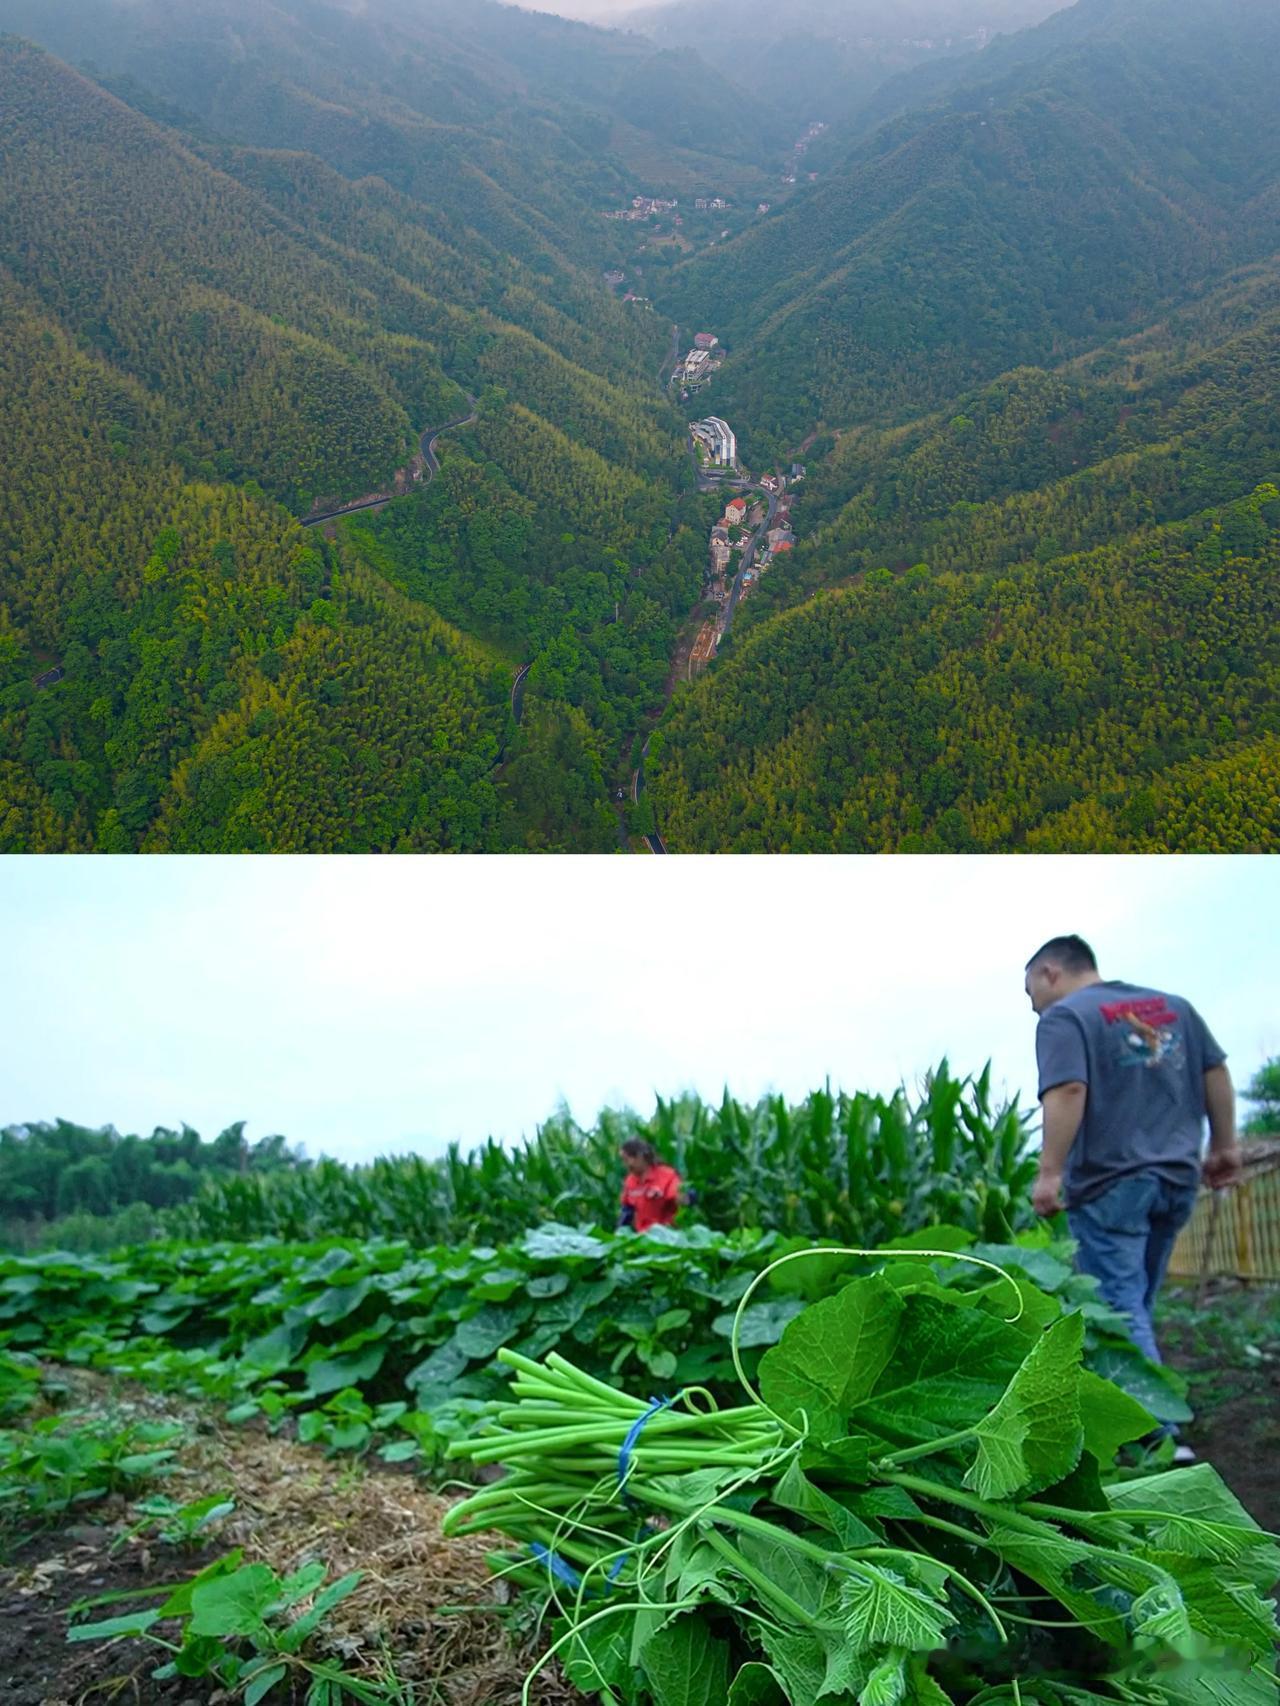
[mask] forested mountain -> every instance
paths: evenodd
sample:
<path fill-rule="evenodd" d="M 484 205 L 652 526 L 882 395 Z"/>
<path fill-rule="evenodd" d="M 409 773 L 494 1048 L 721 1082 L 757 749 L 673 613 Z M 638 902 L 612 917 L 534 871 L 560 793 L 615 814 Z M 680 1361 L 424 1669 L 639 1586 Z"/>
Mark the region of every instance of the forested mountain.
<path fill-rule="evenodd" d="M 561 245 L 580 257 L 593 252 L 583 227 L 583 206 L 604 207 L 622 191 L 656 193 L 685 179 L 691 169 L 752 180 L 785 139 L 786 128 L 765 102 L 745 111 L 738 90 L 696 54 L 660 50 L 645 40 L 483 0 L 282 0 L 202 0 L 181 18 L 162 0 L 1 0 L 0 26 L 39 42 L 61 58 L 108 79 L 128 79 L 145 97 L 194 115 L 213 132 L 241 143 L 312 152 L 352 179 L 371 174 L 425 203 L 455 230 L 469 227 L 519 255 Z M 641 164 L 657 173 L 652 183 L 633 183 L 628 173 Z"/>
<path fill-rule="evenodd" d="M 0 77 L 0 851 L 615 851 L 615 798 L 662 703 L 679 642 L 693 631 L 717 497 L 696 493 L 680 416 L 660 392 L 674 319 L 718 330 L 731 354 L 701 403 L 731 417 L 754 470 L 805 442 L 799 548 L 754 590 L 711 671 L 678 699 L 650 746 L 652 800 L 672 848 L 1242 848 L 1276 846 L 1280 425 L 1280 110 L 1272 84 L 1280 17 L 1270 0 L 1087 0 L 970 53 L 944 30 L 1006 28 L 1050 11 L 1049 0 L 917 0 L 895 20 L 870 0 L 806 0 L 786 30 L 708 39 L 706 56 L 474 0 L 260 5 L 247 0 L 1 0 Z M 633 192 L 773 184 L 796 134 L 783 87 L 790 48 L 833 29 L 846 16 L 865 31 L 928 30 L 933 60 L 894 80 L 861 36 L 847 44 L 878 88 L 824 138 L 824 177 L 730 239 L 678 263 L 679 234 L 646 266 L 659 307 L 615 298 L 600 275 L 638 240 L 599 215 Z M 304 531 L 299 521 L 392 483 L 405 493 L 384 509 Z M 438 472 L 416 452 L 422 431 L 447 423 Z M 768 47 L 779 89 L 749 67 Z"/>
<path fill-rule="evenodd" d="M 1057 370 L 1019 369 L 907 429 L 861 430 L 841 439 L 805 503 L 814 528 L 791 563 L 768 574 L 715 672 L 677 703 L 651 744 L 650 782 L 663 833 L 673 850 L 1267 851 L 1280 843 L 1280 264 L 1253 270 L 1137 337 Z"/>
<path fill-rule="evenodd" d="M 1174 301 L 1280 245 L 1280 117 L 1271 62 L 1280 48 L 1280 11 L 1267 0 L 1081 0 L 1047 22 L 979 55 L 950 91 L 874 130 L 841 167 L 713 255 L 696 257 L 668 277 L 665 301 L 688 320 L 716 314 L 735 351 L 713 393 L 718 410 L 742 423 L 749 454 L 759 457 L 796 444 L 817 427 L 906 420 L 1013 366 L 1052 360 L 1137 328 L 1157 304 Z"/>
<path fill-rule="evenodd" d="M 716 0 L 671 0 L 666 4 L 635 10 L 624 19 L 628 27 L 648 35 L 660 45 L 713 54 L 719 70 L 757 96 L 762 89 L 796 128 L 815 120 L 838 124 L 850 122 L 884 84 L 907 70 L 978 51 L 1000 32 L 1020 30 L 1058 9 L 1063 0 L 790 0 L 781 8 L 772 0 L 744 0 L 735 10 L 731 30 L 726 32 L 724 8 Z"/>
<path fill-rule="evenodd" d="M 689 478 L 674 416 L 653 382 L 670 334 L 651 313 L 618 302 L 567 256 L 535 250 L 526 261 L 381 181 L 352 182 L 311 155 L 234 146 L 163 126 L 28 43 L 0 42 L 0 441 L 5 459 L 0 536 L 0 842 L 5 849 L 218 850 L 605 848 L 618 844 L 604 782 L 622 766 L 637 722 L 659 703 L 675 625 L 698 596 L 702 540 L 677 524 L 676 487 Z M 475 427 L 441 447 L 446 469 L 437 489 L 406 499 L 393 532 L 431 531 L 430 555 L 401 566 L 389 538 L 366 558 L 352 538 L 300 532 L 288 512 L 382 488 L 427 426 L 466 415 L 468 389 L 480 399 Z M 511 680 L 531 660 L 525 727 L 512 725 Z M 458 595 L 425 603 L 426 562 Z M 523 531 L 488 533 L 506 503 L 524 516 Z M 476 480 L 492 506 L 447 501 Z"/>

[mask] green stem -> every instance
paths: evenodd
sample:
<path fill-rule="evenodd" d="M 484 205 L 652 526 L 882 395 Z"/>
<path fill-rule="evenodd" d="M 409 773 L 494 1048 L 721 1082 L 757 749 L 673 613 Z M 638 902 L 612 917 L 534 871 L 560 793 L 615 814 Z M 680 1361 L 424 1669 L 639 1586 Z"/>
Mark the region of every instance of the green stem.
<path fill-rule="evenodd" d="M 1010 1529 L 1043 1540 L 1047 1524 L 1022 1515 L 1016 1510 L 991 1503 L 976 1496 L 934 1481 L 908 1474 L 894 1472 L 879 1477 L 890 1484 L 897 1485 L 908 1491 L 937 1502 L 949 1503 Z"/>
<path fill-rule="evenodd" d="M 722 1505 L 712 1505 L 704 1514 L 709 1520 L 789 1546 L 795 1552 L 824 1565 L 830 1565 L 836 1555 L 765 1519 Z M 683 1511 L 688 1507 L 677 1498 L 661 1495 L 647 1485 L 636 1489 L 638 1495 L 647 1501 L 673 1512 Z"/>
<path fill-rule="evenodd" d="M 893 1467 L 908 1461 L 942 1452 L 973 1437 L 976 1432 L 976 1428 L 966 1428 L 956 1432 L 922 1444 L 885 1455 L 878 1460 L 877 1468 Z"/>
<path fill-rule="evenodd" d="M 779 1587 L 763 1572 L 750 1563 L 727 1539 L 713 1527 L 706 1529 L 703 1537 L 756 1591 L 765 1603 L 770 1603 L 793 1622 L 804 1628 L 813 1629 L 819 1627 L 819 1620 Z"/>

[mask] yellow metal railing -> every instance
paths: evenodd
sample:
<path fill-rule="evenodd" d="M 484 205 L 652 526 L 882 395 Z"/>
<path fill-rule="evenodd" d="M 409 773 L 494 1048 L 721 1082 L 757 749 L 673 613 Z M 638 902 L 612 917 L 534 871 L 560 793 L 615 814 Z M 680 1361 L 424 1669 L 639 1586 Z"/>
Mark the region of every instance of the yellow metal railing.
<path fill-rule="evenodd" d="M 1246 1280 L 1280 1282 L 1280 1155 L 1268 1146 L 1263 1152 L 1250 1154 L 1243 1183 L 1227 1192 L 1205 1191 L 1177 1242 L 1169 1267 L 1170 1278 L 1189 1279 L 1226 1276 Z"/>

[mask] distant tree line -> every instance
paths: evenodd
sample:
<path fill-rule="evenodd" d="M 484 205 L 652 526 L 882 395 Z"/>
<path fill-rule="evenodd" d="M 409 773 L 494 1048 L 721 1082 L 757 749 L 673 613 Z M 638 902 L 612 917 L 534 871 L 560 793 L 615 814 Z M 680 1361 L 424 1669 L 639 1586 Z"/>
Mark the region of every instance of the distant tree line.
<path fill-rule="evenodd" d="M 210 1142 L 184 1122 L 180 1129 L 157 1127 L 148 1137 L 120 1133 L 112 1126 L 89 1128 L 64 1119 L 11 1125 L 0 1131 L 0 1197 L 4 1218 L 0 1242 L 24 1244 L 42 1240 L 41 1233 L 53 1224 L 74 1216 L 113 1217 L 130 1208 L 159 1211 L 187 1202 L 206 1180 L 285 1171 L 303 1165 L 300 1149 L 275 1134 L 251 1143 L 245 1136 L 243 1120 L 229 1126 Z M 151 1217 L 133 1215 L 129 1228 L 145 1232 Z"/>

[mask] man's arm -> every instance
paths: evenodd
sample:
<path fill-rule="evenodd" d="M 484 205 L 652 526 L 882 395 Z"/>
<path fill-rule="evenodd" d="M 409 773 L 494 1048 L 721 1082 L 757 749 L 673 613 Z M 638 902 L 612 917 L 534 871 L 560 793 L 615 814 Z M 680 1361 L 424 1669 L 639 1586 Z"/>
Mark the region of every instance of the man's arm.
<path fill-rule="evenodd" d="M 1216 1191 L 1239 1183 L 1243 1173 L 1243 1158 L 1236 1131 L 1234 1087 L 1226 1065 L 1219 1064 L 1208 1069 L 1204 1075 L 1205 1100 L 1210 1126 L 1210 1147 L 1203 1166 L 1203 1179 Z"/>
<path fill-rule="evenodd" d="M 1042 1096 L 1043 1124 L 1039 1173 L 1033 1191 L 1033 1205 L 1038 1215 L 1047 1216 L 1055 1213 L 1062 1207 L 1062 1183 L 1067 1161 L 1083 1120 L 1087 1096 L 1087 1086 L 1084 1082 L 1072 1081 L 1047 1089 Z"/>

